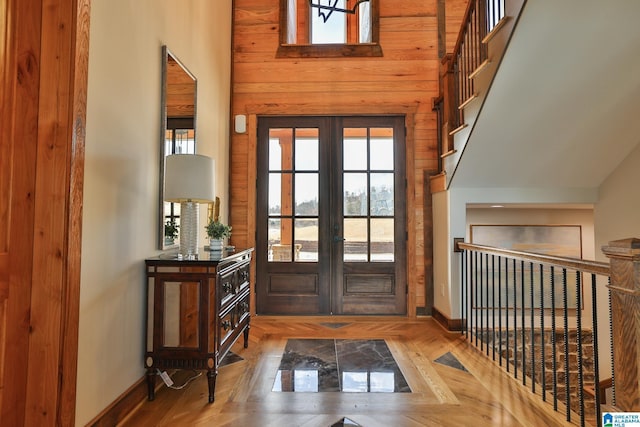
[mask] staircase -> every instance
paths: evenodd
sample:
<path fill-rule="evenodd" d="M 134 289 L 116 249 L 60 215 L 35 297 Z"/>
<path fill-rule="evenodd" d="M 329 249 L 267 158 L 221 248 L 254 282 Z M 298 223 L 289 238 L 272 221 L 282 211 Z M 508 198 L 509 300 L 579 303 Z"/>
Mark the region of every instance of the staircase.
<path fill-rule="evenodd" d="M 593 203 L 597 197 L 597 189 L 605 179 L 637 147 L 640 124 L 636 117 L 640 69 L 640 27 L 634 22 L 640 11 L 640 2 L 597 2 L 538 0 L 534 2 L 523 0 L 504 0 L 504 19 L 481 41 L 487 52 L 487 61 L 469 71 L 474 92 L 457 102 L 453 84 L 447 87 L 447 80 L 455 70 L 450 64 L 461 54 L 469 55 L 464 49 L 451 53 L 443 63 L 442 118 L 442 188 L 513 188 L 544 189 L 548 204 L 563 198 L 566 203 Z M 458 124 L 453 116 L 460 106 L 463 119 Z M 495 0 L 473 0 L 472 3 L 489 4 Z M 473 37 L 469 45 L 476 46 Z M 447 98 L 455 100 L 447 105 Z"/>
<path fill-rule="evenodd" d="M 443 92 L 433 108 L 440 110 L 439 130 L 441 137 L 440 153 L 443 160 L 442 165 L 440 191 L 448 187 L 457 167 L 481 110 L 522 9 L 526 0 L 471 0 L 468 5 L 463 20 L 463 25 L 453 53 L 446 55 L 442 60 L 440 73 Z"/>
<path fill-rule="evenodd" d="M 509 203 L 513 206 L 534 205 L 596 205 L 603 182 L 640 146 L 640 122 L 637 118 L 637 100 L 640 96 L 640 29 L 636 22 L 640 9 L 640 2 L 598 2 L 538 0 L 528 2 L 524 0 L 470 0 L 455 50 L 443 59 L 441 70 L 441 94 L 434 102 L 434 110 L 438 112 L 439 149 L 442 160 L 439 175 L 432 178 L 433 210 L 444 214 L 434 220 L 434 281 L 451 285 L 435 296 L 435 305 L 450 309 L 453 320 L 461 315 L 455 306 L 456 299 L 465 295 L 457 286 L 465 272 L 453 246 L 468 232 L 464 211 L 467 206 L 477 204 Z M 627 308 L 613 311 L 613 331 L 617 378 L 630 382 L 629 388 L 613 400 L 617 410 L 629 411 L 638 409 L 637 356 L 625 358 L 629 351 L 622 348 L 627 340 L 615 341 L 625 329 L 636 333 L 640 330 L 631 313 L 638 311 Z M 630 257 L 634 266 L 629 272 L 640 270 L 640 250 L 636 239 L 630 239 Z M 503 3 L 503 15 L 492 25 L 485 26 L 490 6 Z M 605 381 L 598 381 L 590 388 L 578 387 L 579 393 L 602 395 L 609 384 Z M 607 288 L 618 291 L 617 284 Z M 623 389 L 616 379 L 616 388 Z M 638 194 L 632 189 L 631 198 Z"/>

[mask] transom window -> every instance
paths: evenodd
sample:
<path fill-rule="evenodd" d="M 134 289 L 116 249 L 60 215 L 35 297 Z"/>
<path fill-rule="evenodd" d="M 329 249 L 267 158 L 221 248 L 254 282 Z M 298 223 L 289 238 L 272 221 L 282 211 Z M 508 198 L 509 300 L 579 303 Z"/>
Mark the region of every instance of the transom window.
<path fill-rule="evenodd" d="M 378 42 L 379 34 L 378 25 L 379 19 L 378 0 L 280 0 L 280 44 L 277 57 L 333 57 L 356 56 L 382 56 L 382 51 Z"/>

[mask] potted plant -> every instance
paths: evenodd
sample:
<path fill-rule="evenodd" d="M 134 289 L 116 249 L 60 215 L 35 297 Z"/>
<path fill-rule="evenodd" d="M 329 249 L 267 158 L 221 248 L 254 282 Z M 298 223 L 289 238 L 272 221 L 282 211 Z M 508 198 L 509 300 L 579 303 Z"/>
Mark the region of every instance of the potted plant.
<path fill-rule="evenodd" d="M 176 238 L 177 238 L 179 230 L 179 225 L 176 224 L 175 220 L 170 219 L 165 222 L 164 229 L 165 245 L 173 245 Z"/>
<path fill-rule="evenodd" d="M 221 251 L 223 247 L 223 239 L 231 236 L 232 227 L 213 219 L 208 222 L 205 228 L 208 236 L 210 240 L 210 250 L 217 250 Z"/>

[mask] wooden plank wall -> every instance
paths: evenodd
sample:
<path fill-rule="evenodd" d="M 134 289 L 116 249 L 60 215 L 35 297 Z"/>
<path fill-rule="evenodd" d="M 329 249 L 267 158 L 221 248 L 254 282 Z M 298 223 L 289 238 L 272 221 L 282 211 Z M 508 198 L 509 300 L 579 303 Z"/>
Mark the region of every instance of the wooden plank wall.
<path fill-rule="evenodd" d="M 4 0 L 0 8 L 0 160 L 0 292 L 0 424 L 9 426 L 74 426 L 79 301 L 83 171 L 89 29 L 89 0 Z"/>
<path fill-rule="evenodd" d="M 406 114 L 408 245 L 408 314 L 414 316 L 417 308 L 425 305 L 423 196 L 424 170 L 437 169 L 437 145 L 436 116 L 431 110 L 432 98 L 438 96 L 438 35 L 437 14 L 438 0 L 380 0 L 380 42 L 384 57 L 374 58 L 275 58 L 279 40 L 279 0 L 234 0 L 233 32 L 232 115 L 243 114 L 247 116 L 247 132 L 243 134 L 232 133 L 230 151 L 230 221 L 233 227 L 233 243 L 239 247 L 255 244 L 256 133 L 257 115 L 285 115 Z M 466 0 L 447 1 L 445 10 L 455 18 L 465 12 Z M 447 51 L 451 50 L 455 40 L 447 31 Z"/>

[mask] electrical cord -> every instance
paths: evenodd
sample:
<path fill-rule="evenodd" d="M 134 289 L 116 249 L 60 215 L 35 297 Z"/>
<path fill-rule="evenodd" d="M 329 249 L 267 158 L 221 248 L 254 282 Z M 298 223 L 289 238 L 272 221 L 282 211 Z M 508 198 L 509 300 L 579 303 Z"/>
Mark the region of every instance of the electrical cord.
<path fill-rule="evenodd" d="M 187 379 L 183 384 L 178 386 L 176 385 L 167 385 L 167 387 L 176 390 L 181 390 L 183 389 L 189 384 L 196 379 L 202 375 L 202 372 L 199 372 L 195 370 L 192 371 L 196 374 L 195 375 Z M 158 368 L 157 371 L 158 375 L 161 375 L 162 373 Z"/>

